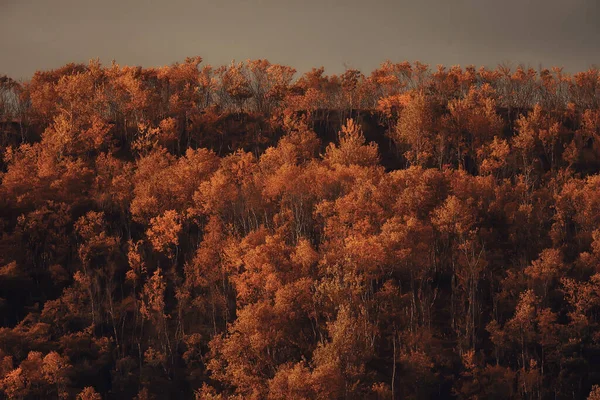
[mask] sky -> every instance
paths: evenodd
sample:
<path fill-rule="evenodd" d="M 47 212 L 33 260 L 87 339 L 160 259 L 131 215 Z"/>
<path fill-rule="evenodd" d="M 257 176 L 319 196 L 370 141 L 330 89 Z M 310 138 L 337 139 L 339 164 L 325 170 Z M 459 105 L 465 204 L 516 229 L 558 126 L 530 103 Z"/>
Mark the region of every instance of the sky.
<path fill-rule="evenodd" d="M 167 65 L 199 54 L 206 64 L 216 66 L 249 59 L 264 59 L 296 68 L 301 73 L 323 65 L 329 74 L 342 72 L 347 68 L 356 68 L 368 74 L 386 60 L 397 62 L 418 60 L 429 64 L 495 66 L 501 63 L 539 67 L 563 66 L 569 73 L 584 70 L 600 62 L 600 0 L 594 0 L 366 0 L 110 0 L 0 0 L 0 72 L 16 79 L 28 79 L 36 70 L 53 69 L 70 62 L 85 62 L 98 57 L 104 65 L 114 60 L 121 65 L 141 65 L 147 67 Z"/>

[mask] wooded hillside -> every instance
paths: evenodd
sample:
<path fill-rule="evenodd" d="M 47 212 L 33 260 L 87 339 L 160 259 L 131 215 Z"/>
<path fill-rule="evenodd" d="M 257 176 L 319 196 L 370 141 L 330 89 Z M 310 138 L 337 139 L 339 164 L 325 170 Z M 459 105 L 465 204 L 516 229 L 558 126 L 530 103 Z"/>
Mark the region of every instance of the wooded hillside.
<path fill-rule="evenodd" d="M 600 399 L 600 320 L 600 71 L 593 69 L 573 75 L 554 69 L 429 67 L 420 63 L 385 63 L 367 76 L 353 69 L 334 77 L 317 68 L 298 77 L 293 68 L 258 60 L 212 68 L 197 57 L 163 68 L 69 64 L 57 70 L 37 72 L 27 83 L 0 77 L 0 396 L 12 399 L 65 398 L 89 399 L 154 398 L 242 399 Z"/>

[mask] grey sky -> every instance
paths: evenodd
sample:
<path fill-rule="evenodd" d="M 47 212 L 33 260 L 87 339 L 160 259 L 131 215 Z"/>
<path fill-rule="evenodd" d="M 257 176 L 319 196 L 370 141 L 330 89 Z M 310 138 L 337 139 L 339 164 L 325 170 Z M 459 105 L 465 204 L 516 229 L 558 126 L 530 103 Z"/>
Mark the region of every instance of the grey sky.
<path fill-rule="evenodd" d="M 105 65 L 114 59 L 120 64 L 151 66 L 167 65 L 193 55 L 201 55 L 207 64 L 220 65 L 231 61 L 260 58 L 292 66 L 301 72 L 323 65 L 328 73 L 339 73 L 347 66 L 360 69 L 367 74 L 388 58 L 393 61 L 418 60 L 435 65 L 472 64 L 494 66 L 501 62 L 524 63 L 534 67 L 560 65 L 573 72 L 586 69 L 600 62 L 600 0 L 412 0 L 345 0 L 209 0 L 0 0 L 0 73 L 17 78 L 28 78 L 35 70 L 55 68 L 70 62 L 85 62 L 98 56 Z"/>

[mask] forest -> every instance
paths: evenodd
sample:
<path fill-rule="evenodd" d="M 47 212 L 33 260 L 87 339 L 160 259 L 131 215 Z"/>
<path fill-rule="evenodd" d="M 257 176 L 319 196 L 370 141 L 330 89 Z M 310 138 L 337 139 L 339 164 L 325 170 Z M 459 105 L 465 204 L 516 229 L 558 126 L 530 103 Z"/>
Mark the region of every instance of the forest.
<path fill-rule="evenodd" d="M 561 68 L 429 66 L 419 62 L 385 63 L 367 75 L 353 68 L 334 76 L 317 67 L 301 75 L 291 67 L 254 59 L 213 68 L 196 56 L 170 66 L 150 68 L 100 64 L 98 60 L 37 72 L 26 82 L 0 76 L 0 398 L 13 399 L 377 399 L 600 399 L 600 71 L 596 69 L 571 74 Z"/>

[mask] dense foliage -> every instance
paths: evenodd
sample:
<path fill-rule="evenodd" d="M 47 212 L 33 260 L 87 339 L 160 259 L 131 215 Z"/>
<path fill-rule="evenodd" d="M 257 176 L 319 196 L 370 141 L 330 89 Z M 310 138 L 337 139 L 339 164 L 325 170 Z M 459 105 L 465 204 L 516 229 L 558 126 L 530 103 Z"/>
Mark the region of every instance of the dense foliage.
<path fill-rule="evenodd" d="M 385 63 L 368 77 L 353 69 L 334 77 L 317 68 L 295 79 L 296 70 L 259 59 L 213 69 L 197 58 L 159 69 L 73 64 L 52 71 L 38 72 L 26 83 L 0 78 L 0 394 L 11 399 L 57 398 L 342 399 L 442 398 L 539 399 L 600 399 L 600 312 L 600 73 L 595 69 L 569 76 L 561 70 L 446 68 L 431 69 L 420 63 Z"/>

